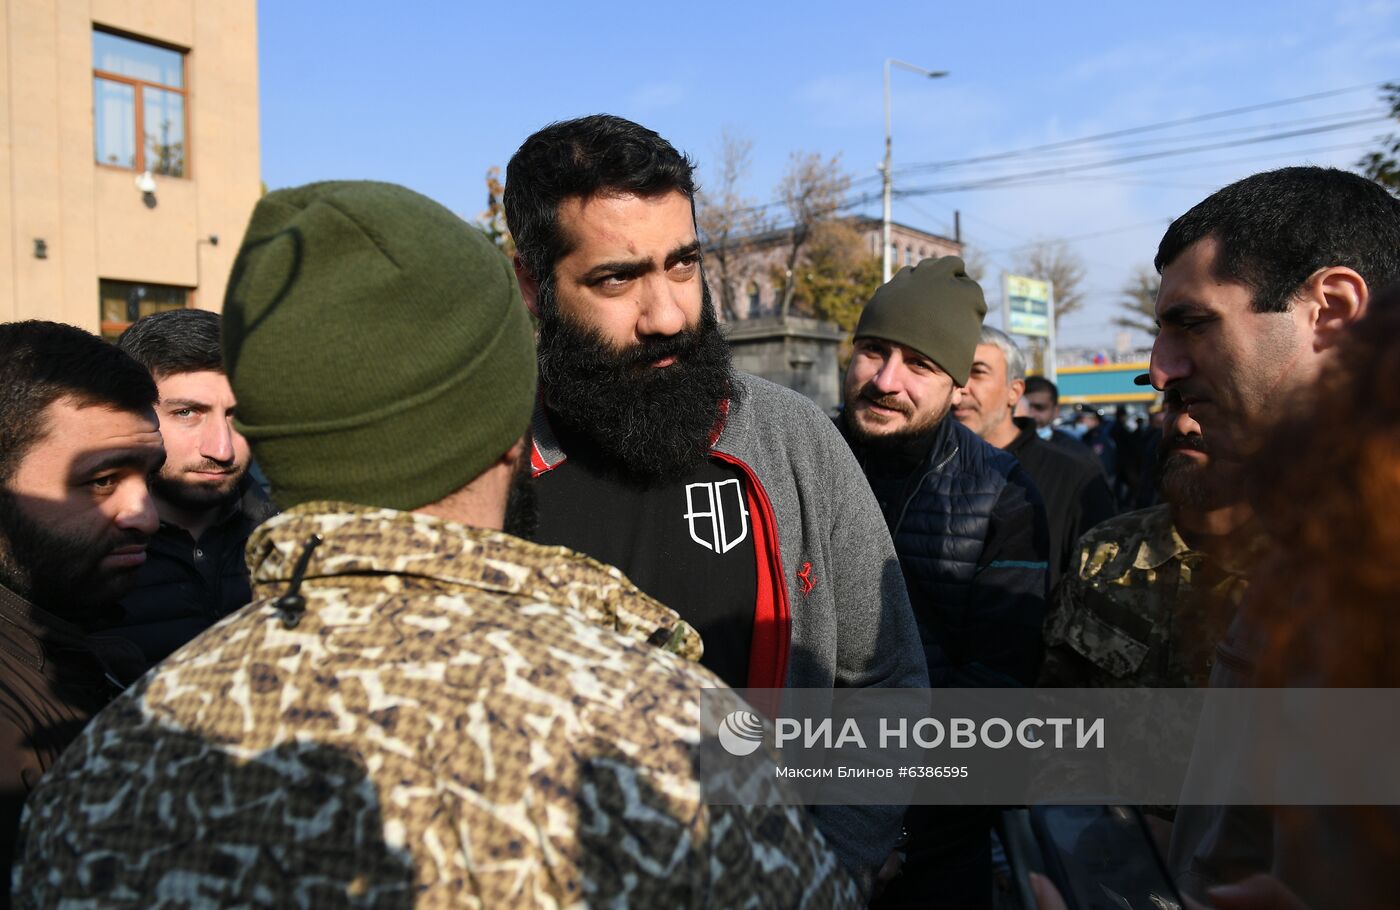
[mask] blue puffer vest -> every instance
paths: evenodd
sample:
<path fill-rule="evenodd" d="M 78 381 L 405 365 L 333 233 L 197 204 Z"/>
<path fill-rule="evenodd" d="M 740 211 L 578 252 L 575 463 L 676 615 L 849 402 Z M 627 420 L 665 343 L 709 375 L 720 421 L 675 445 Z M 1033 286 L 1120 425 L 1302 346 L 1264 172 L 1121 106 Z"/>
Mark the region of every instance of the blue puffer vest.
<path fill-rule="evenodd" d="M 977 435 L 950 416 L 940 422 L 926 457 L 911 473 L 882 471 L 879 460 L 858 452 L 891 532 L 920 630 L 932 675 L 938 667 L 962 664 L 976 656 L 957 652 L 968 642 L 960 632 L 967 624 L 972 585 L 989 531 L 992 512 L 1012 472 L 1020 469 L 1015 457 L 981 440 Z"/>

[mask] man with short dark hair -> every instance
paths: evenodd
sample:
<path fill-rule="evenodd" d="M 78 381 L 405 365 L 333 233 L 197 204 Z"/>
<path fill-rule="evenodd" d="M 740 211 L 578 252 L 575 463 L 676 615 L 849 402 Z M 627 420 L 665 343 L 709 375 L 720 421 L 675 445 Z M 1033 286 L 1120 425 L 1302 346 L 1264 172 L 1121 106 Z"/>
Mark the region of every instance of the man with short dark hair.
<path fill-rule="evenodd" d="M 112 632 L 139 644 L 149 665 L 158 662 L 219 619 L 252 599 L 243 547 L 254 527 L 277 511 L 248 473 L 250 455 L 247 441 L 234 427 L 235 399 L 223 369 L 218 315 L 209 311 L 186 309 L 152 314 L 137 321 L 120 336 L 117 345 L 149 370 L 160 394 L 157 410 L 167 458 L 151 487 L 162 523 L 148 548 L 148 559 L 137 574 L 137 588 L 122 601 L 124 616 Z"/>
<path fill-rule="evenodd" d="M 223 313 L 228 375 L 239 402 L 238 426 L 251 443 L 285 512 L 258 526 L 248 545 L 256 600 L 169 657 L 97 718 L 29 799 L 14 891 L 22 906 L 413 907 L 557 908 L 582 906 L 852 908 L 857 889 L 802 808 L 783 801 L 780 780 L 756 781 L 753 806 L 708 805 L 699 779 L 701 692 L 723 684 L 695 661 L 701 644 L 693 629 L 610 567 L 564 548 L 539 546 L 508 533 L 529 501 L 518 494 L 537 376 L 531 328 L 509 263 L 481 233 L 442 206 L 400 186 L 337 180 L 280 190 L 259 199 L 233 269 Z"/>
<path fill-rule="evenodd" d="M 87 632 L 107 620 L 118 599 L 132 588 L 158 520 L 146 483 L 165 458 L 153 408 L 157 393 L 149 376 L 131 358 L 85 330 L 51 322 L 33 321 L 0 325 L 0 503 L 0 875 L 5 885 L 0 905 L 8 904 L 12 845 L 24 798 L 91 717 L 119 692 L 131 673 L 114 665 L 134 663 L 117 642 L 88 640 Z"/>
<path fill-rule="evenodd" d="M 1050 584 L 1052 591 L 1063 573 L 1070 568 L 1075 545 L 1081 534 L 1115 514 L 1114 498 L 1103 475 L 1088 459 L 1073 456 L 1038 437 L 1033 418 L 1013 416 L 1013 411 L 1024 390 L 1024 357 L 1013 339 L 1004 332 L 984 324 L 965 388 L 952 414 L 985 441 L 1012 454 L 1034 482 L 1044 501 L 1049 524 L 1050 556 Z"/>
<path fill-rule="evenodd" d="M 1043 375 L 1031 375 L 1026 377 L 1023 398 L 1027 412 L 1034 421 L 1039 437 L 1070 454 L 1092 461 L 1092 454 L 1084 444 L 1074 436 L 1053 426 L 1058 414 L 1058 386 Z"/>
<path fill-rule="evenodd" d="M 813 401 L 733 368 L 701 271 L 701 247 L 694 221 L 694 164 L 655 132 L 619 117 L 600 115 L 550 125 L 529 137 L 509 162 L 503 199 L 516 250 L 516 272 L 526 303 L 539 318 L 540 397 L 530 432 L 538 509 L 537 540 L 576 548 L 622 569 L 640 588 L 675 609 L 699 630 L 706 646 L 702 662 L 732 686 L 761 688 L 918 687 L 928 685 L 916 631 L 888 533 L 847 447 Z M 813 812 L 849 869 L 868 884 L 898 839 L 899 807 L 819 807 Z"/>
<path fill-rule="evenodd" d="M 1260 427 L 1269 423 L 1283 402 L 1309 386 L 1344 328 L 1360 316 L 1373 292 L 1400 279 L 1400 201 L 1374 182 L 1336 168 L 1296 167 L 1256 174 L 1216 192 L 1172 223 L 1162 240 L 1154 263 L 1163 276 L 1155 310 L 1160 329 L 1152 348 L 1150 379 L 1158 390 L 1174 389 L 1218 454 L 1217 468 L 1233 469 L 1252 448 Z"/>
<path fill-rule="evenodd" d="M 906 266 L 876 292 L 859 317 L 844 387 L 844 409 L 839 422 L 874 492 L 895 545 L 916 616 L 932 685 L 962 687 L 1009 687 L 1033 684 L 1041 659 L 1041 631 L 1048 591 L 1049 538 L 1044 506 L 1029 477 L 1012 456 L 985 442 L 951 415 L 969 379 L 986 306 L 982 291 L 956 256 Z M 882 907 L 935 906 L 982 908 L 992 903 L 990 817 L 981 807 L 912 807 L 909 813 L 910 840 L 904 875 L 892 882 Z"/>
<path fill-rule="evenodd" d="M 1150 379 L 1197 426 L 1210 451 L 1208 470 L 1212 487 L 1234 490 L 1244 485 L 1244 463 L 1280 410 L 1278 404 L 1304 395 L 1346 331 L 1365 311 L 1374 292 L 1400 279 L 1400 201 L 1380 186 L 1357 175 L 1328 167 L 1291 167 L 1253 175 L 1215 192 L 1172 223 L 1162 239 L 1154 262 L 1162 277 L 1155 310 L 1160 330 L 1152 347 Z M 1209 886 L 1270 868 L 1272 833 L 1248 807 L 1185 807 L 1180 810 L 1173 830 L 1169 863 L 1185 896 L 1201 899 Z M 1238 614 L 1220 643 L 1209 681 L 1212 687 L 1249 684 L 1254 636 Z"/>

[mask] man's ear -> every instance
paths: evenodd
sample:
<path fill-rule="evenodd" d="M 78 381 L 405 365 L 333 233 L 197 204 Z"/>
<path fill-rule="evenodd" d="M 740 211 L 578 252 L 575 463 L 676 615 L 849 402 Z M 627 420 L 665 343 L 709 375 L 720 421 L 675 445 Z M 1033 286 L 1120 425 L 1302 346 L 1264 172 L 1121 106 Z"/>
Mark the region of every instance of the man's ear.
<path fill-rule="evenodd" d="M 1313 348 L 1319 352 L 1335 346 L 1349 326 L 1363 316 L 1369 299 L 1369 289 L 1364 279 L 1354 270 L 1346 267 L 1336 266 L 1322 269 L 1312 275 L 1305 286 L 1305 299 L 1315 310 L 1313 321 Z"/>
<path fill-rule="evenodd" d="M 520 438 L 507 449 L 498 460 L 513 469 L 519 459 L 524 455 L 526 448 L 528 438 L 528 434 Z"/>
<path fill-rule="evenodd" d="M 1025 384 L 1024 379 L 1015 379 L 1010 384 L 1008 388 L 1008 395 L 1009 403 L 1014 413 L 1017 405 L 1024 396 Z"/>
<path fill-rule="evenodd" d="M 521 258 L 518 254 L 513 257 L 513 266 L 522 297 L 528 310 L 534 317 L 539 318 L 538 297 L 539 286 L 537 281 L 532 277 L 524 265 Z"/>

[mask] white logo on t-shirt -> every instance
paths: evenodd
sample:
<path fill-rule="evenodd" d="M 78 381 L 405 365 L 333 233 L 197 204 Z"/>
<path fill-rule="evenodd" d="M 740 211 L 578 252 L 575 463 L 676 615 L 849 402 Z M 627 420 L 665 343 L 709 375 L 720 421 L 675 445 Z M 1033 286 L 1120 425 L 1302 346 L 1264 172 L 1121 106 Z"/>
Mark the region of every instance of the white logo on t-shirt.
<path fill-rule="evenodd" d="M 721 554 L 727 553 L 746 539 L 748 532 L 748 513 L 744 504 L 743 489 L 738 479 L 730 479 L 718 482 L 705 482 L 686 484 L 687 510 L 684 517 L 688 522 L 691 539 L 705 548 Z M 735 537 L 729 537 L 729 530 L 737 525 L 740 529 Z M 727 494 L 727 489 L 732 487 L 732 494 Z"/>

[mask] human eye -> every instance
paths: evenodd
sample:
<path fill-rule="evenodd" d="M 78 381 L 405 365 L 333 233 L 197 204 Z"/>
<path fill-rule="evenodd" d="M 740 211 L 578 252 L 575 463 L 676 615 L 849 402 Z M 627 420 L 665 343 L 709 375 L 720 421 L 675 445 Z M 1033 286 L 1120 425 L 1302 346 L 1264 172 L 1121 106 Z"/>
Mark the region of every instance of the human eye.
<path fill-rule="evenodd" d="M 115 488 L 118 481 L 118 476 L 114 473 L 104 473 L 90 479 L 84 485 L 98 492 L 106 492 Z"/>
<path fill-rule="evenodd" d="M 684 276 L 688 276 L 696 271 L 701 261 L 701 254 L 697 251 L 679 257 L 672 265 L 672 272 Z"/>
<path fill-rule="evenodd" d="M 589 283 L 592 287 L 606 294 L 616 294 L 626 290 L 631 284 L 634 278 L 633 274 L 622 272 L 614 272 L 600 275 Z"/>

